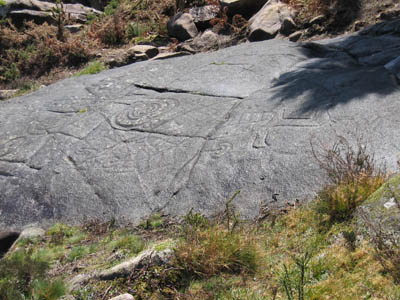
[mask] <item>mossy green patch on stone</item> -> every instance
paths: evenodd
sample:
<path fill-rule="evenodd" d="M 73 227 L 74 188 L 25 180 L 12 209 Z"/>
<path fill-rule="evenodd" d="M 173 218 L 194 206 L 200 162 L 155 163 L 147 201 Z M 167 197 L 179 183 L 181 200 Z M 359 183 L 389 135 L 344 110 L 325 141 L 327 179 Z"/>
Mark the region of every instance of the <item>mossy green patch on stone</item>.
<path fill-rule="evenodd" d="M 170 239 L 163 241 L 159 243 L 154 246 L 154 249 L 159 252 L 163 251 L 167 249 L 173 249 L 175 247 L 176 243 L 174 240 Z"/>
<path fill-rule="evenodd" d="M 382 200 L 384 196 L 388 196 L 388 193 L 392 193 L 392 191 L 395 195 L 400 196 L 400 175 L 395 175 L 397 176 L 392 177 L 366 200 L 363 205 L 368 205 L 373 204 L 380 200 Z M 391 198 L 392 196 L 389 195 Z"/>
<path fill-rule="evenodd" d="M 356 216 L 359 230 L 369 231 L 371 228 L 380 229 L 386 232 L 398 232 L 400 229 L 400 207 L 398 203 L 400 202 L 400 175 L 396 175 L 390 179 L 384 184 L 364 202 L 356 212 Z"/>

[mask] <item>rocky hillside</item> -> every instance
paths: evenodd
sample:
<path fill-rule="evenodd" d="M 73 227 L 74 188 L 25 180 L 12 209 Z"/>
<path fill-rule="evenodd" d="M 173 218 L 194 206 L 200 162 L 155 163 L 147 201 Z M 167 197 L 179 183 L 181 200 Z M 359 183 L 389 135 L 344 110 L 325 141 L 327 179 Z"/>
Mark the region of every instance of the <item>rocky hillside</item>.
<path fill-rule="evenodd" d="M 360 0 L 348 1 L 329 1 L 315 0 L 306 2 L 295 0 L 278 1 L 220 0 L 187 0 L 159 0 L 153 1 L 143 0 L 127 1 L 123 0 L 101 1 L 69 1 L 52 3 L 40 1 L 8 0 L 0 2 L 0 99 L 15 96 L 76 74 L 96 73 L 102 70 L 149 59 L 159 59 L 213 50 L 248 41 L 256 41 L 274 38 L 298 41 L 328 37 L 359 30 L 369 25 L 385 20 L 389 20 L 399 16 L 400 8 L 393 0 L 377 1 Z"/>

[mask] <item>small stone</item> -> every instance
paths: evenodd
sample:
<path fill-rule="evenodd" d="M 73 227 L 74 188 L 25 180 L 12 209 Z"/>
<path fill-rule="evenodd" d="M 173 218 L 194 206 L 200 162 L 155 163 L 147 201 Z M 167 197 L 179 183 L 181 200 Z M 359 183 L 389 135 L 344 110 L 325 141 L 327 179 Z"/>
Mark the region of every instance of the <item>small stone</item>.
<path fill-rule="evenodd" d="M 60 298 L 58 299 L 61 300 L 75 300 L 75 297 L 71 295 L 66 295 Z"/>
<path fill-rule="evenodd" d="M 42 228 L 38 227 L 32 227 L 24 229 L 20 235 L 18 240 L 23 239 L 31 238 L 42 237 L 44 236 L 46 232 Z"/>
<path fill-rule="evenodd" d="M 278 1 L 269 1 L 264 5 L 262 9 L 249 20 L 249 34 L 248 39 L 253 42 L 254 41 L 260 41 L 274 38 L 278 34 L 281 29 L 283 20 L 286 18 L 291 17 L 292 12 L 289 6 L 285 4 Z"/>
<path fill-rule="evenodd" d="M 358 20 L 358 21 L 355 22 L 353 26 L 355 31 L 358 31 L 366 26 L 367 24 L 366 22 Z"/>
<path fill-rule="evenodd" d="M 198 34 L 198 30 L 194 22 L 194 20 L 193 16 L 187 13 L 179 13 L 173 17 L 168 21 L 167 26 L 168 31 L 171 36 L 175 37 L 179 40 L 183 41 L 194 37 Z"/>
<path fill-rule="evenodd" d="M 164 52 L 157 55 L 157 56 L 152 59 L 154 60 L 158 60 L 167 59 L 175 57 L 185 56 L 191 54 L 187 52 Z"/>
<path fill-rule="evenodd" d="M 139 53 L 135 55 L 136 60 L 139 61 L 144 61 L 149 59 L 149 57 L 144 53 Z"/>
<path fill-rule="evenodd" d="M 297 31 L 293 33 L 289 36 L 289 40 L 292 42 L 296 42 L 302 37 L 303 33 L 301 31 Z"/>
<path fill-rule="evenodd" d="M 207 6 L 195 7 L 194 7 L 189 10 L 189 14 L 193 16 L 193 21 L 196 23 L 203 22 L 207 22 L 214 18 L 218 15 L 220 8 L 216 5 L 205 5 Z"/>
<path fill-rule="evenodd" d="M 384 204 L 384 207 L 387 209 L 391 209 L 391 208 L 396 206 L 397 204 L 394 198 L 391 198 L 389 201 Z"/>
<path fill-rule="evenodd" d="M 64 26 L 69 32 L 74 33 L 79 32 L 84 26 L 81 24 L 76 24 L 72 25 L 66 25 Z"/>
<path fill-rule="evenodd" d="M 159 51 L 156 47 L 149 45 L 135 45 L 129 49 L 129 51 L 133 51 L 136 56 L 141 56 L 139 55 L 145 54 L 148 58 L 152 58 L 158 55 Z"/>
<path fill-rule="evenodd" d="M 394 10 L 389 10 L 381 13 L 377 15 L 377 19 L 379 20 L 383 20 L 388 21 L 395 19 L 400 16 L 400 9 L 392 9 Z"/>
<path fill-rule="evenodd" d="M 127 293 L 120 295 L 116 297 L 111 298 L 110 300 L 134 300 L 134 298 L 131 294 Z"/>
<path fill-rule="evenodd" d="M 323 15 L 319 15 L 315 17 L 310 20 L 309 23 L 310 26 L 317 25 L 322 25 L 325 21 L 326 23 L 326 17 Z"/>
<path fill-rule="evenodd" d="M 4 100 L 8 98 L 10 98 L 18 91 L 15 89 L 13 90 L 0 90 L 0 100 Z"/>
<path fill-rule="evenodd" d="M 400 79 L 400 56 L 395 59 L 384 65 L 385 70 L 386 69 L 399 79 Z"/>
<path fill-rule="evenodd" d="M 283 20 L 282 25 L 280 31 L 280 33 L 286 36 L 288 36 L 294 32 L 295 32 L 297 26 L 296 25 L 294 21 L 291 17 L 287 17 Z"/>
<path fill-rule="evenodd" d="M 68 283 L 68 289 L 71 291 L 77 290 L 87 283 L 93 276 L 94 275 L 84 274 L 79 274 L 72 278 Z"/>
<path fill-rule="evenodd" d="M 98 279 L 105 280 L 112 280 L 116 278 L 123 277 L 128 275 L 137 269 L 145 265 L 162 265 L 168 263 L 171 259 L 173 255 L 173 251 L 169 249 L 162 251 L 157 252 L 153 249 L 150 249 L 143 252 L 137 256 L 119 264 L 113 267 L 103 271 L 96 275 Z"/>
<path fill-rule="evenodd" d="M 100 60 L 106 65 L 111 68 L 118 67 L 133 63 L 138 59 L 133 51 L 131 51 L 123 49 L 115 49 L 103 55 Z"/>

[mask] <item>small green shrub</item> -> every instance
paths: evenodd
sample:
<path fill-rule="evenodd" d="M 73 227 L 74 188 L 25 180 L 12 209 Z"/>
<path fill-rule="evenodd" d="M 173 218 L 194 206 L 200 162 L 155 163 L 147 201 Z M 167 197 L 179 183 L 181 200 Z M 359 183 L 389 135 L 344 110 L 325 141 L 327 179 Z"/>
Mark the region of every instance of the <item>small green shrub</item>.
<path fill-rule="evenodd" d="M 183 220 L 185 226 L 189 226 L 193 228 L 208 228 L 210 225 L 210 223 L 208 219 L 203 215 L 198 213 L 195 213 L 194 214 L 193 209 L 191 209 L 188 214 L 185 215 Z"/>
<path fill-rule="evenodd" d="M 27 299 L 42 300 L 54 300 L 59 298 L 65 293 L 66 289 L 64 285 L 61 281 L 48 281 L 45 277 L 45 273 L 49 266 L 47 261 L 40 257 L 33 257 L 30 252 L 24 250 L 20 250 L 13 253 L 12 255 L 0 260 L 0 300 L 23 300 Z"/>
<path fill-rule="evenodd" d="M 110 16 L 113 15 L 116 10 L 119 6 L 120 4 L 119 0 L 111 0 L 104 9 L 104 13 L 106 16 Z"/>
<path fill-rule="evenodd" d="M 125 250 L 129 252 L 129 253 L 136 254 L 140 252 L 144 249 L 145 245 L 142 239 L 136 235 L 132 235 L 126 234 L 116 240 L 113 241 L 109 243 L 109 247 L 112 251 L 121 250 Z"/>
<path fill-rule="evenodd" d="M 5 70 L 4 76 L 5 80 L 9 82 L 13 81 L 19 78 L 20 77 L 20 73 L 17 67 L 16 63 L 14 63 L 9 66 L 9 68 Z"/>
<path fill-rule="evenodd" d="M 63 296 L 66 292 L 66 287 L 62 280 L 56 280 L 52 282 L 51 282 L 44 280 L 38 280 L 34 282 L 33 287 L 33 292 L 32 299 L 35 300 L 56 300 Z"/>
<path fill-rule="evenodd" d="M 96 74 L 103 71 L 107 69 L 105 65 L 101 62 L 97 61 L 90 63 L 87 67 L 78 73 L 77 72 L 76 76 L 87 75 Z"/>
<path fill-rule="evenodd" d="M 4 0 L 0 0 L 0 6 L 6 6 L 6 2 Z"/>
<path fill-rule="evenodd" d="M 140 36 L 141 36 L 150 29 L 148 27 L 143 25 L 138 22 L 134 22 L 127 25 L 126 30 L 126 36 L 130 39 Z"/>
<path fill-rule="evenodd" d="M 57 223 L 51 227 L 47 232 L 51 239 L 51 243 L 57 244 L 61 244 L 63 243 L 65 238 L 69 238 L 73 236 L 75 232 L 73 228 L 61 223 Z"/>
<path fill-rule="evenodd" d="M 82 246 L 77 246 L 73 248 L 72 248 L 68 255 L 68 261 L 72 261 L 80 259 L 84 257 L 90 253 L 90 251 L 88 247 Z"/>
<path fill-rule="evenodd" d="M 140 224 L 139 226 L 143 228 L 143 229 L 150 230 L 157 229 L 163 227 L 164 223 L 164 221 L 162 217 L 158 214 L 153 214 Z"/>

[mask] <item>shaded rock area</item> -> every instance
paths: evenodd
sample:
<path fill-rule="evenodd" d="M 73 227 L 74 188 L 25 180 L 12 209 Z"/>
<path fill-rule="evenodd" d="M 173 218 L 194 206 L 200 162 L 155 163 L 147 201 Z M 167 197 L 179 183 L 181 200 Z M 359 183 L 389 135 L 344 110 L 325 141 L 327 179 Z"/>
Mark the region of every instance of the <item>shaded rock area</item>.
<path fill-rule="evenodd" d="M 385 66 L 399 56 L 400 40 L 396 22 L 376 27 L 362 33 L 298 46 L 288 41 L 276 40 L 244 44 L 215 52 L 171 59 L 146 61 L 93 75 L 65 80 L 26 96 L 0 103 L 0 226 L 5 229 L 18 229 L 28 224 L 38 222 L 44 225 L 58 221 L 77 223 L 86 218 L 115 219 L 121 222 L 137 222 L 143 217 L 162 211 L 175 215 L 185 214 L 191 209 L 208 214 L 214 213 L 238 190 L 242 191 L 234 201 L 243 216 L 255 218 L 262 202 L 278 192 L 281 202 L 309 199 L 326 181 L 311 152 L 310 142 L 333 143 L 339 134 L 352 141 L 361 134 L 378 160 L 385 160 L 389 169 L 394 168 L 399 151 L 400 93 L 398 82 Z"/>
<path fill-rule="evenodd" d="M 232 15 L 239 13 L 240 14 L 245 15 L 249 15 L 253 14 L 259 10 L 267 1 L 268 0 L 219 0 L 219 2 L 223 8 L 226 7 L 228 8 L 228 13 Z"/>
<path fill-rule="evenodd" d="M 0 259 L 5 255 L 14 243 L 18 238 L 19 236 L 19 232 L 11 231 L 3 231 L 1 232 L 0 233 Z"/>

